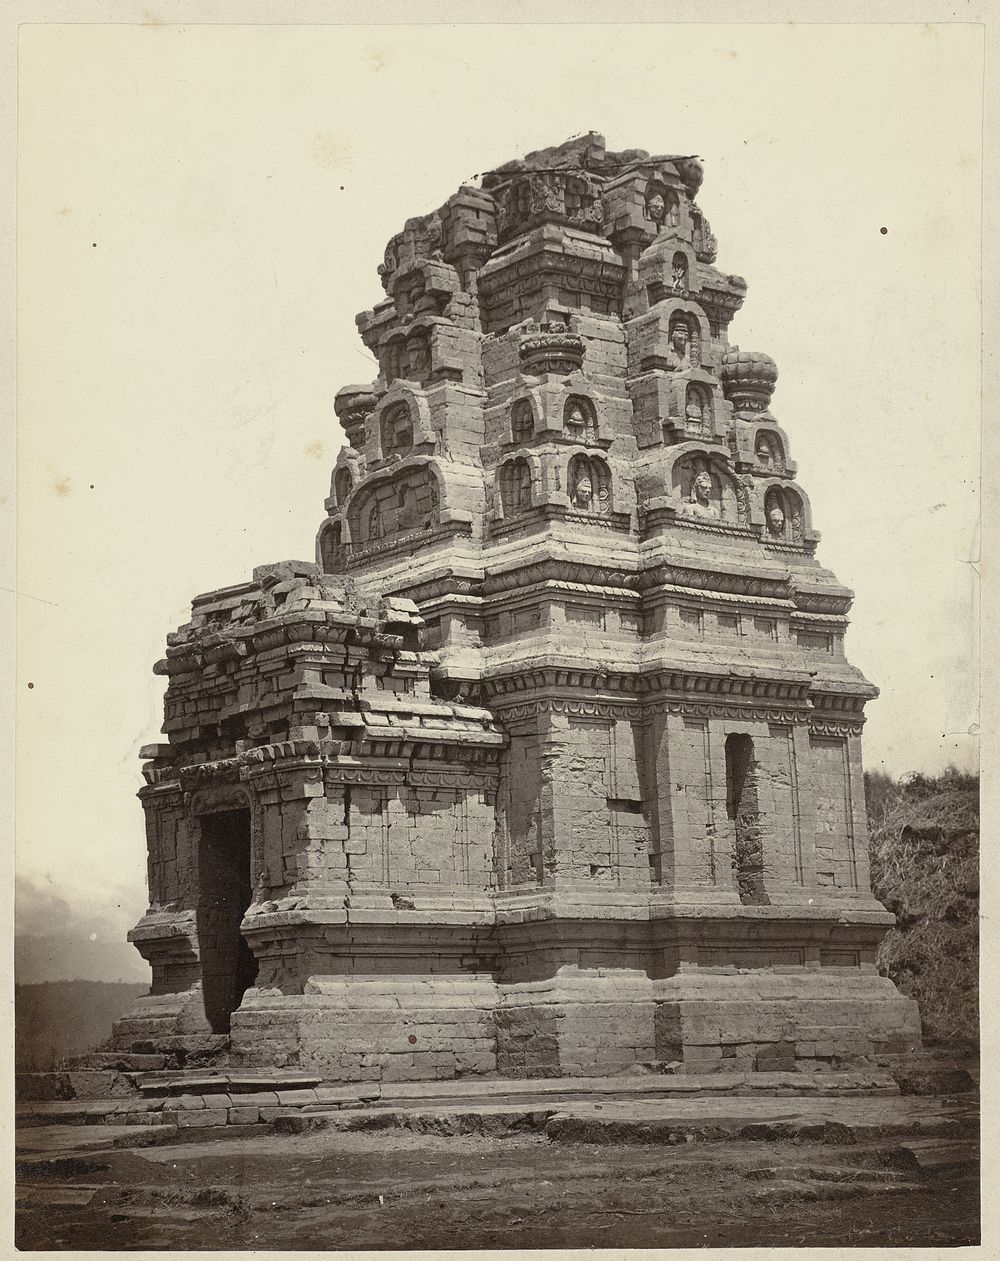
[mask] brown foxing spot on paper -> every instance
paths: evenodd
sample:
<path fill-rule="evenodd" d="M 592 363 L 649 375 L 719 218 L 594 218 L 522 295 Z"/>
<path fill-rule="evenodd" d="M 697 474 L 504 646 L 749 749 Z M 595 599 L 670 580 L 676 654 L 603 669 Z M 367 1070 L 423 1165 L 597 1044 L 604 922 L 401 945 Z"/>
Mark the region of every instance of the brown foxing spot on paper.
<path fill-rule="evenodd" d="M 332 130 L 315 134 L 312 141 L 312 153 L 314 161 L 322 168 L 331 169 L 350 166 L 355 156 L 356 146 L 349 136 L 340 131 Z"/>
<path fill-rule="evenodd" d="M 325 446 L 322 440 L 317 439 L 306 445 L 305 450 L 306 454 L 318 460 L 323 458 Z"/>
<path fill-rule="evenodd" d="M 53 488 L 56 494 L 60 497 L 66 497 L 70 495 L 72 488 L 71 479 L 68 477 L 64 477 L 57 480 L 53 483 Z"/>
<path fill-rule="evenodd" d="M 371 68 L 377 72 L 381 71 L 387 67 L 391 59 L 391 55 L 387 49 L 376 47 L 366 48 L 365 55 L 365 59 Z"/>

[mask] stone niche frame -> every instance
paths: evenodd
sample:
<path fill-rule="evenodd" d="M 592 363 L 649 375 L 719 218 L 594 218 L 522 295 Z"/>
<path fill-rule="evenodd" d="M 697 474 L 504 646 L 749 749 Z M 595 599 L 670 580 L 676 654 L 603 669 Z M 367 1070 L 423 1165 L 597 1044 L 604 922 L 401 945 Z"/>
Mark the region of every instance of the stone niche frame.
<path fill-rule="evenodd" d="M 362 485 L 356 488 L 352 501 L 351 515 L 347 526 L 353 548 L 363 548 L 399 539 L 416 530 L 429 527 L 411 527 L 379 535 L 376 539 L 369 538 L 365 515 L 375 504 L 380 491 L 396 482 L 404 481 L 408 476 L 422 471 L 427 473 L 436 490 L 437 506 L 437 525 L 446 520 L 447 500 L 447 479 L 436 456 L 411 452 L 397 461 L 384 465 L 367 477 Z"/>
<path fill-rule="evenodd" d="M 395 382 L 381 398 L 366 420 L 366 453 L 369 476 L 382 471 L 390 461 L 396 462 L 415 454 L 429 454 L 436 446 L 436 435 L 433 428 L 429 406 L 421 388 Z M 391 409 L 405 403 L 410 413 L 413 438 L 412 445 L 405 451 L 396 451 L 386 455 L 383 450 L 382 427 L 382 418 Z M 358 483 L 354 491 L 361 489 Z"/>
<path fill-rule="evenodd" d="M 666 414 L 660 416 L 660 441 L 672 445 L 685 442 L 701 442 L 720 446 L 725 443 L 729 410 L 717 378 L 710 372 L 702 368 L 690 368 L 683 371 L 665 374 L 664 389 L 658 401 L 666 404 Z M 697 431 L 689 423 L 687 415 L 689 391 L 693 388 L 699 391 L 703 399 L 707 399 L 708 418 L 703 417 L 701 429 Z"/>
<path fill-rule="evenodd" d="M 648 502 L 654 507 L 662 505 L 673 509 L 679 522 L 733 527 L 751 525 L 747 508 L 741 508 L 741 496 L 744 492 L 732 467 L 730 451 L 719 444 L 693 441 L 686 441 L 664 449 L 655 465 L 653 480 L 659 483 L 661 500 L 657 504 L 653 501 L 658 498 L 653 491 Z M 704 463 L 713 479 L 713 486 L 717 491 L 717 497 L 713 497 L 720 509 L 718 518 L 699 518 L 682 512 L 682 507 L 689 499 L 695 474 L 694 467 L 700 461 Z"/>
<path fill-rule="evenodd" d="M 651 305 L 646 313 L 632 321 L 634 329 L 633 349 L 630 353 L 629 373 L 634 376 L 656 369 L 672 373 L 688 371 L 694 369 L 717 370 L 719 353 L 714 341 L 709 320 L 701 306 L 694 301 L 667 295 Z M 685 362 L 673 363 L 676 354 L 671 345 L 671 332 L 679 317 L 683 317 L 688 328 L 688 345 Z M 691 334 L 693 329 L 697 330 L 697 341 Z"/>
<path fill-rule="evenodd" d="M 755 498 L 760 506 L 762 538 L 764 544 L 803 547 L 820 537 L 812 528 L 811 506 L 805 493 L 794 481 L 771 476 L 765 481 L 757 481 L 755 488 Z M 779 502 L 785 517 L 785 527 L 782 535 L 773 535 L 770 531 L 767 518 L 772 502 Z M 794 524 L 796 507 L 800 518 L 798 528 Z"/>
<path fill-rule="evenodd" d="M 758 477 L 771 477 L 794 478 L 798 468 L 797 462 L 789 457 L 790 446 L 787 433 L 768 413 L 762 413 L 751 422 L 739 421 L 735 424 L 737 459 L 742 468 Z M 761 433 L 765 435 L 778 446 L 781 459 L 779 464 L 767 470 L 757 461 L 756 450 Z"/>
<path fill-rule="evenodd" d="M 346 515 L 338 514 L 326 519 L 318 529 L 315 544 L 315 552 L 316 562 L 323 573 L 336 574 L 344 571 L 350 546 L 350 529 Z"/>
<path fill-rule="evenodd" d="M 542 436 L 547 436 L 547 413 L 543 398 L 544 385 L 529 386 L 521 385 L 504 405 L 487 410 L 487 416 L 493 412 L 495 428 L 491 434 L 487 427 L 487 442 L 493 442 L 507 454 L 510 449 L 523 447 L 529 442 L 537 442 Z M 530 413 L 532 422 L 531 435 L 522 438 L 515 435 L 513 425 L 515 409 L 526 407 Z"/>
<path fill-rule="evenodd" d="M 546 502 L 544 471 L 542 458 L 537 451 L 519 447 L 505 453 L 496 466 L 493 490 L 493 505 L 491 515 L 492 521 L 508 523 L 514 520 Z M 508 512 L 508 508 L 504 501 L 503 485 L 506 471 L 521 461 L 525 462 L 529 468 L 530 488 L 530 502 Z"/>
<path fill-rule="evenodd" d="M 604 189 L 605 220 L 609 228 L 609 235 L 619 252 L 633 261 L 645 247 L 659 238 L 685 242 L 692 242 L 693 231 L 688 192 L 682 179 L 672 163 L 654 161 L 636 167 L 611 180 Z M 663 200 L 662 212 L 655 204 L 656 196 Z"/>
<path fill-rule="evenodd" d="M 640 285 L 645 290 L 650 309 L 666 300 L 686 302 L 697 300 L 702 288 L 699 271 L 699 265 L 692 245 L 685 241 L 674 237 L 660 237 L 641 254 L 638 265 Z M 683 260 L 683 281 L 679 286 L 676 264 L 679 255 Z"/>

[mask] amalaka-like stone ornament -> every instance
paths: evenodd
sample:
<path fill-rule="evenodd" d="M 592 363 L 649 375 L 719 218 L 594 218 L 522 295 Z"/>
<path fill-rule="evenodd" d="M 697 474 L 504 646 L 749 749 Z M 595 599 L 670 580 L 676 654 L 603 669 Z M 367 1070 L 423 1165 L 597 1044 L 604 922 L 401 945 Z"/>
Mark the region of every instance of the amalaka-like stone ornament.
<path fill-rule="evenodd" d="M 745 281 L 716 267 L 717 244 L 695 199 L 704 173 L 696 158 L 608 152 L 593 134 L 497 168 L 426 216 L 406 218 L 378 267 L 386 297 L 357 318 L 361 337 L 380 363 L 374 383 L 344 386 L 333 405 L 345 432 L 312 561 L 259 566 L 249 581 L 195 598 L 191 621 L 167 639 L 164 742 L 144 749 L 150 908 L 130 937 L 153 968 L 153 990 L 116 1028 L 118 1046 L 227 1044 L 235 1064 L 306 1067 L 329 1081 L 500 1075 L 606 1074 L 649 1061 L 676 1062 L 685 1071 L 833 1066 L 918 1042 L 917 1008 L 875 970 L 875 947 L 893 919 L 871 895 L 861 759 L 863 706 L 877 693 L 843 655 L 851 593 L 816 561 L 817 536 L 784 432 L 770 410 L 777 372 L 772 359 L 733 346 L 728 329 L 746 294 Z"/>

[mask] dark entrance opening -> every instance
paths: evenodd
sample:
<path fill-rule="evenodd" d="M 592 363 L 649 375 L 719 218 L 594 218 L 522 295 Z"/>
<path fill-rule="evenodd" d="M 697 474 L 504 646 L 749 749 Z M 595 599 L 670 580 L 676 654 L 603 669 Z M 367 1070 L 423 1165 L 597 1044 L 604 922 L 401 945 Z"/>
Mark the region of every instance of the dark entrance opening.
<path fill-rule="evenodd" d="M 726 740 L 727 814 L 734 823 L 735 839 L 733 854 L 734 872 L 741 902 L 748 905 L 767 905 L 771 902 L 764 889 L 763 841 L 757 791 L 758 766 L 754 759 L 753 738 L 744 734 L 730 734 Z"/>
<path fill-rule="evenodd" d="M 240 809 L 201 816 L 201 835 L 198 858 L 200 892 L 197 914 L 197 924 L 202 970 L 205 1014 L 214 1033 L 229 1033 L 231 1013 L 238 1007 L 247 988 L 253 984 L 257 973 L 257 961 L 240 932 L 240 923 L 251 899 L 251 842 L 249 809 Z"/>

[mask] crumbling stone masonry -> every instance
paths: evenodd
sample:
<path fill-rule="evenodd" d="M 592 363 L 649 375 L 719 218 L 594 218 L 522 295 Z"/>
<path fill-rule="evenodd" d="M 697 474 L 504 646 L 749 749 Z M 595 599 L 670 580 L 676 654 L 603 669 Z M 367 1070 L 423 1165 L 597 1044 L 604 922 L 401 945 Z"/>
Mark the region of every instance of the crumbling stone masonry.
<path fill-rule="evenodd" d="M 850 593 L 819 565 L 808 498 L 796 480 L 788 435 L 770 411 L 775 362 L 728 341 L 747 284 L 715 267 L 716 241 L 695 198 L 703 178 L 698 159 L 607 152 L 598 134 L 499 167 L 392 237 L 379 270 L 387 297 L 357 319 L 363 341 L 379 360 L 378 380 L 341 389 L 334 404 L 349 443 L 339 452 L 313 564 L 288 562 L 254 569 L 253 581 L 195 598 L 191 621 L 167 639 L 164 743 L 144 748 L 150 908 L 130 936 L 154 970 L 153 991 L 116 1028 L 119 1047 L 205 1045 L 228 1035 L 235 1064 L 305 1067 L 331 1080 L 614 1073 L 646 1061 L 677 1061 L 684 1071 L 828 1066 L 918 1043 L 918 1010 L 875 971 L 875 949 L 892 918 L 870 894 L 860 745 L 864 703 L 877 692 L 843 657 Z"/>

